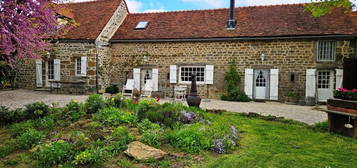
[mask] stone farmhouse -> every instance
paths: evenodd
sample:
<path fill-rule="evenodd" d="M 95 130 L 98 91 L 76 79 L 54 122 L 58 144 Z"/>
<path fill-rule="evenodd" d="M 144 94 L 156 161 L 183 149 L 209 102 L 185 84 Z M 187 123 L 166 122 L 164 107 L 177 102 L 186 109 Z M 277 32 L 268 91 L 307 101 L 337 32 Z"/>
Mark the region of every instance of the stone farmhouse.
<path fill-rule="evenodd" d="M 228 68 L 228 64 L 231 60 L 235 60 L 241 76 L 241 87 L 250 98 L 278 101 L 286 101 L 292 94 L 298 96 L 300 102 L 323 102 L 333 95 L 333 90 L 342 86 L 343 69 L 342 65 L 344 58 L 357 57 L 357 12 L 345 12 L 338 9 L 331 13 L 322 17 L 316 18 L 306 11 L 303 4 L 243 7 L 219 9 L 147 13 L 129 13 L 125 0 L 97 0 L 97 1 L 63 4 L 68 8 L 69 12 L 58 13 L 64 18 L 74 19 L 79 25 L 56 42 L 53 47 L 53 52 L 49 52 L 45 58 L 26 65 L 21 75 L 21 87 L 28 88 L 35 88 L 58 87 L 59 92 L 72 93 L 82 89 L 85 93 L 94 91 L 97 86 L 101 91 L 111 84 L 117 84 L 120 88 L 126 83 L 127 79 L 133 79 L 135 88 L 141 89 L 148 79 L 153 80 L 153 90 L 167 96 L 172 96 L 174 85 L 190 85 L 190 74 L 196 72 L 200 96 L 207 98 L 219 98 L 224 92 L 224 75 Z"/>

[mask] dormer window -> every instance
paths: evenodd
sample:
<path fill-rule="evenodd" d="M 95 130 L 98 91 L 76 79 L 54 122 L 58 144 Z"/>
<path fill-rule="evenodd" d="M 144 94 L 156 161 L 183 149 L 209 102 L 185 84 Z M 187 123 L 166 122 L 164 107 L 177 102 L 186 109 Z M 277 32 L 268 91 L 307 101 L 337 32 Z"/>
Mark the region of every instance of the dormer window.
<path fill-rule="evenodd" d="M 142 21 L 138 22 L 135 28 L 136 29 L 140 30 L 141 29 L 146 29 L 148 27 L 149 23 L 149 21 Z"/>

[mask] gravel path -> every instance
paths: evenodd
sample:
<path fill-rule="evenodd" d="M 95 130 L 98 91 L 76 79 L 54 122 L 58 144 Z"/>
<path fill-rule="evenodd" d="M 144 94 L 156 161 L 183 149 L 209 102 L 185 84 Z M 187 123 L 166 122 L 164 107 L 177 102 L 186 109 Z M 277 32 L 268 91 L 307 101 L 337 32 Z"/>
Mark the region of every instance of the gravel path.
<path fill-rule="evenodd" d="M 63 106 L 68 103 L 72 100 L 84 101 L 87 97 L 86 95 L 70 95 L 54 94 L 50 94 L 47 92 L 36 91 L 26 90 L 19 89 L 19 90 L 4 91 L 0 91 L 0 106 L 6 106 L 12 108 L 18 108 L 31 103 L 41 101 L 47 104 L 56 103 L 60 106 Z"/>
<path fill-rule="evenodd" d="M 319 110 L 327 108 L 324 106 L 307 106 L 291 105 L 275 102 L 232 102 L 217 100 L 203 100 L 201 104 L 201 108 L 207 109 L 211 109 L 224 110 L 232 112 L 245 113 L 254 112 L 266 116 L 270 115 L 298 121 L 311 125 L 315 123 L 327 120 L 327 114 Z M 185 102 L 182 103 L 186 104 Z"/>
<path fill-rule="evenodd" d="M 324 112 L 317 110 L 325 108 L 325 106 L 314 107 L 308 106 L 287 105 L 287 104 L 272 102 L 261 103 L 259 102 L 250 102 L 246 103 L 238 102 L 230 102 L 218 100 L 205 100 L 201 102 L 201 107 L 205 109 L 217 109 L 224 110 L 232 112 L 243 112 L 247 113 L 252 112 L 267 116 L 269 115 L 291 119 L 303 122 L 311 125 L 317 122 L 327 120 L 327 116 Z M 47 92 L 43 92 L 27 90 L 15 90 L 13 91 L 0 91 L 0 106 L 5 106 L 13 108 L 17 108 L 38 101 L 42 101 L 48 104 L 57 103 L 61 106 L 65 105 L 72 100 L 84 101 L 87 97 L 86 95 L 73 95 L 51 94 Z M 167 102 L 170 100 L 163 100 L 161 102 Z M 182 103 L 186 104 L 185 102 Z"/>

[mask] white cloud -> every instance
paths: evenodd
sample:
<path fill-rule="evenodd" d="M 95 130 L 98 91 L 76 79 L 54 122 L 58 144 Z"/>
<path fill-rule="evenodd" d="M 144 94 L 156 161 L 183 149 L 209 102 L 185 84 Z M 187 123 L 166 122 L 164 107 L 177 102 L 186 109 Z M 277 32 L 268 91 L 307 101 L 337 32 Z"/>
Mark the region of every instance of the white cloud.
<path fill-rule="evenodd" d="M 182 0 L 182 2 L 186 2 L 197 3 L 204 5 L 209 5 L 211 7 L 217 8 L 226 7 L 227 4 L 225 0 Z"/>
<path fill-rule="evenodd" d="M 144 5 L 140 2 L 135 0 L 126 0 L 126 2 L 130 12 L 140 12 L 143 6 Z"/>
<path fill-rule="evenodd" d="M 163 9 L 149 9 L 142 11 L 145 13 L 151 13 L 160 12 L 164 12 L 167 10 Z"/>

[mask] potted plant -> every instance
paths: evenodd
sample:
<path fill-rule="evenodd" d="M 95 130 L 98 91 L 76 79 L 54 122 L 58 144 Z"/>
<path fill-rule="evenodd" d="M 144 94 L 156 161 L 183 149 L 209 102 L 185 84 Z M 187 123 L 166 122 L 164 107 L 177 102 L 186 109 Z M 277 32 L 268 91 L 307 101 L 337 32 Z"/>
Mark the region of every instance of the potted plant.
<path fill-rule="evenodd" d="M 334 98 L 346 100 L 352 100 L 357 101 L 357 89 L 347 90 L 349 89 L 342 88 L 338 88 L 338 89 L 334 91 Z"/>

